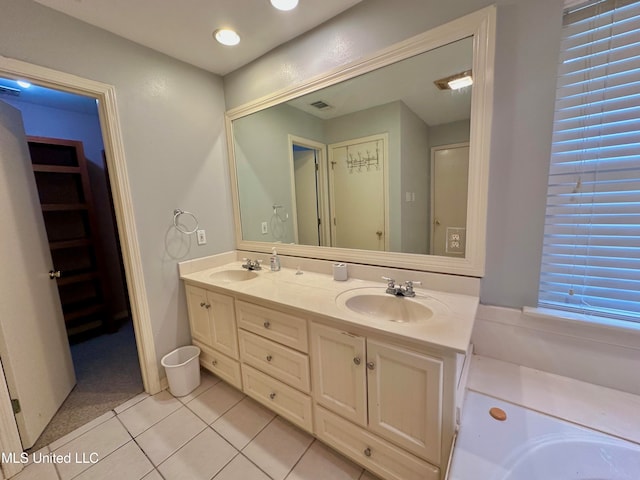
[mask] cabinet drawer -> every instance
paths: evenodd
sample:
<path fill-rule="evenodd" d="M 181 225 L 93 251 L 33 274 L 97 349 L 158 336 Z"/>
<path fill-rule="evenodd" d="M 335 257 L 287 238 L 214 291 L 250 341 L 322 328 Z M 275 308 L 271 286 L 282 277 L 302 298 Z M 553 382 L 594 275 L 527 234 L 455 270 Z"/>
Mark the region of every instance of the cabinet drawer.
<path fill-rule="evenodd" d="M 245 393 L 266 406 L 283 417 L 307 431 L 312 433 L 312 403 L 310 397 L 261 372 L 246 364 L 242 364 L 242 377 Z"/>
<path fill-rule="evenodd" d="M 194 341 L 193 344 L 201 348 L 200 361 L 201 366 L 205 368 L 238 389 L 242 389 L 242 384 L 240 364 L 237 360 L 232 359 L 221 353 L 217 352 L 198 342 Z"/>
<path fill-rule="evenodd" d="M 307 325 L 307 320 L 295 316 L 242 301 L 237 301 L 237 321 L 239 327 L 265 337 L 303 352 L 308 353 Z"/>
<path fill-rule="evenodd" d="M 316 435 L 323 441 L 363 466 L 368 470 L 388 480 L 440 480 L 440 469 L 424 461 L 385 441 L 371 433 L 332 413 L 317 404 L 315 408 L 316 428 Z"/>
<path fill-rule="evenodd" d="M 293 387 L 308 393 L 310 392 L 309 358 L 306 354 L 301 353 L 252 333 L 240 330 L 239 335 L 241 360 L 271 376 L 276 378 Z"/>

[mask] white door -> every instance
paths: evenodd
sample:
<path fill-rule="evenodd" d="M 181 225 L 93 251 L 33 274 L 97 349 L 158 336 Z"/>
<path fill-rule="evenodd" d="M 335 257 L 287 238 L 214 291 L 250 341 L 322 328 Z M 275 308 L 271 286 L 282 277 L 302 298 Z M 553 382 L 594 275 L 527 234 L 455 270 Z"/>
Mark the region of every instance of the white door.
<path fill-rule="evenodd" d="M 0 244 L 0 262 L 3 272 L 0 276 L 0 353 L 11 398 L 19 400 L 21 411 L 15 416 L 23 447 L 28 448 L 32 446 L 63 402 L 75 384 L 75 376 L 59 298 L 55 281 L 48 274 L 54 268 L 49 249 L 21 116 L 19 111 L 0 101 L 0 206 L 0 224 L 3 232 Z"/>
<path fill-rule="evenodd" d="M 387 198 L 385 177 L 386 147 L 386 136 L 380 135 L 329 145 L 332 246 L 336 247 L 386 251 L 386 206 Z"/>
<path fill-rule="evenodd" d="M 467 206 L 469 151 L 468 143 L 446 146 L 432 148 L 432 217 L 431 240 L 431 254 L 444 256 L 465 257 L 465 251 Z"/>

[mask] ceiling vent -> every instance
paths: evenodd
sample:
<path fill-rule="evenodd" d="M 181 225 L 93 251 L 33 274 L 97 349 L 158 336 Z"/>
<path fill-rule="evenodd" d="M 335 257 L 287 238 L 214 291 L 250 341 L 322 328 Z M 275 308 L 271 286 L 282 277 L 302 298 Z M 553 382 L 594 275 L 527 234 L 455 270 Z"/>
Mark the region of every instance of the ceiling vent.
<path fill-rule="evenodd" d="M 309 104 L 312 106 L 318 109 L 322 110 L 326 109 L 331 108 L 331 105 L 330 105 L 325 102 L 321 100 Z"/>
<path fill-rule="evenodd" d="M 19 97 L 21 93 L 22 92 L 18 89 L 4 86 L 0 86 L 0 94 L 1 94 Z"/>

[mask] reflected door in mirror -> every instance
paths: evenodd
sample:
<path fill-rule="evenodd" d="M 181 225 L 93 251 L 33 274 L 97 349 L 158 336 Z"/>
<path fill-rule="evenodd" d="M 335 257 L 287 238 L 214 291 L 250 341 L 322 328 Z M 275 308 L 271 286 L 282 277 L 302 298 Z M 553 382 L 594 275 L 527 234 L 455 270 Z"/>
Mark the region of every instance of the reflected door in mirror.
<path fill-rule="evenodd" d="M 380 135 L 329 145 L 331 226 L 332 232 L 332 246 L 337 247 L 384 251 L 386 235 L 385 228 L 385 217 L 386 203 L 384 169 L 385 135 Z"/>
<path fill-rule="evenodd" d="M 464 144 L 435 147 L 432 150 L 432 189 L 433 195 L 432 212 L 432 254 L 436 255 L 457 256 L 464 257 L 465 252 L 467 205 L 467 190 L 469 163 L 469 144 Z"/>

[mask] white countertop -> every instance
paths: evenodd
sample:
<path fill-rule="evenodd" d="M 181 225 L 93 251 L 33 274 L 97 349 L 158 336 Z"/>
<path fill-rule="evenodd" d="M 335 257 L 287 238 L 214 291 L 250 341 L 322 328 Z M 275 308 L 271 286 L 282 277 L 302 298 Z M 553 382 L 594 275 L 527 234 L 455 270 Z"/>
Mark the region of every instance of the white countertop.
<path fill-rule="evenodd" d="M 242 261 L 236 261 L 220 266 L 180 275 L 184 281 L 201 287 L 221 290 L 245 300 L 266 301 L 331 320 L 344 322 L 347 326 L 351 325 L 393 336 L 429 347 L 437 347 L 465 354 L 468 348 L 479 301 L 478 297 L 417 288 L 415 289 L 417 297 L 436 299 L 437 303 L 447 305 L 445 309 L 438 309 L 439 313 L 424 321 L 408 323 L 401 323 L 376 319 L 352 312 L 338 305 L 335 298 L 341 293 L 356 288 L 377 287 L 383 293 L 387 284 L 380 282 L 375 282 L 351 278 L 345 281 L 335 281 L 331 275 L 307 271 L 296 275 L 296 269 L 284 268 L 277 272 L 272 272 L 266 268 L 256 271 L 258 277 L 243 281 L 227 281 L 211 278 L 213 273 L 228 270 L 242 270 Z"/>

